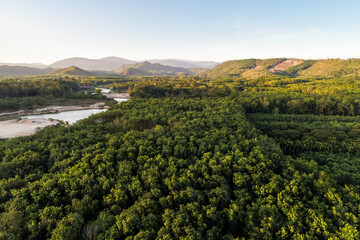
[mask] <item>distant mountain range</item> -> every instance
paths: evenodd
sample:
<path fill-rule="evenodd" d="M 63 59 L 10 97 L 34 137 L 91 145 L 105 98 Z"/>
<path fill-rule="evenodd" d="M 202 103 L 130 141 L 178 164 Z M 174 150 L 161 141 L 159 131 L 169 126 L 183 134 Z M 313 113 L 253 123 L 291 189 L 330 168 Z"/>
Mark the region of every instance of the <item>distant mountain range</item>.
<path fill-rule="evenodd" d="M 71 66 L 66 68 L 56 70 L 50 73 L 52 75 L 58 75 L 62 76 L 66 75 L 73 76 L 106 76 L 110 75 L 115 76 L 183 76 L 194 75 L 202 71 L 206 71 L 206 69 L 192 69 L 176 67 L 172 67 L 163 65 L 156 63 L 153 64 L 148 62 L 141 62 L 143 63 L 127 64 L 123 65 L 113 71 L 89 71 L 79 68 L 75 66 Z"/>
<path fill-rule="evenodd" d="M 71 66 L 75 66 L 89 71 L 95 70 L 100 71 L 111 71 L 125 64 L 132 64 L 137 62 L 131 60 L 115 57 L 109 57 L 98 59 L 93 59 L 81 58 L 77 57 L 75 58 L 70 58 L 59 61 L 56 62 L 50 65 L 49 66 L 49 67 L 54 68 L 66 68 Z"/>
<path fill-rule="evenodd" d="M 54 68 L 65 68 L 71 66 L 76 66 L 85 70 L 93 70 L 108 71 L 112 71 L 126 64 L 132 64 L 145 62 L 154 63 L 158 63 L 165 66 L 187 68 L 211 68 L 219 64 L 218 62 L 208 61 L 192 61 L 172 59 L 168 59 L 160 60 L 162 59 L 157 59 L 142 61 L 135 61 L 117 57 L 107 57 L 99 59 L 75 58 L 71 58 L 62 60 L 49 65 L 49 67 Z"/>
<path fill-rule="evenodd" d="M 41 63 L 4 63 L 0 62 L 0 66 L 5 66 L 3 65 L 10 66 L 20 66 L 29 67 L 38 68 L 40 69 L 49 68 L 49 66 Z"/>
<path fill-rule="evenodd" d="M 13 66 L 3 65 L 1 66 L 0 67 L 0 77 L 9 76 L 18 76 L 37 75 L 46 74 L 50 73 L 54 71 L 54 69 L 48 68 L 43 69 L 31 67 L 19 66 Z"/>
<path fill-rule="evenodd" d="M 40 68 L 53 68 L 55 69 L 60 68 L 64 68 L 74 66 L 81 68 L 85 70 L 89 70 L 112 71 L 126 64 L 131 64 L 145 62 L 143 61 L 135 61 L 127 59 L 116 57 L 107 57 L 99 59 L 92 59 L 77 57 L 57 61 L 49 65 L 47 65 L 40 63 L 0 63 L 0 66 L 4 65 L 13 66 L 20 66 Z M 193 68 L 211 68 L 219 64 L 218 62 L 210 61 L 193 61 L 173 59 L 154 59 L 150 60 L 145 60 L 146 62 L 153 63 L 157 63 L 168 66 L 172 67 Z"/>
<path fill-rule="evenodd" d="M 233 77 L 249 78 L 272 77 L 327 77 L 358 76 L 360 73 L 360 59 L 346 59 L 348 60 L 336 59 L 310 60 L 285 58 L 257 59 L 232 60 L 219 64 L 215 62 L 188 61 L 171 59 L 161 60 L 151 60 L 143 62 L 138 62 L 116 57 L 108 57 L 100 59 L 72 58 L 59 61 L 47 66 L 38 63 L 22 64 L 27 66 L 13 64 L 0 66 L 0 76 L 13 76 L 36 75 L 46 74 L 63 75 L 102 76 L 151 76 L 158 75 L 181 76 L 201 74 L 210 78 Z"/>
<path fill-rule="evenodd" d="M 61 60 L 48 65 L 40 63 L 0 63 L 0 76 L 11 76 L 34 75 L 45 74 L 53 72 L 56 70 L 63 69 L 74 66 L 86 71 L 90 71 L 91 74 L 96 75 L 113 75 L 120 71 L 120 68 L 125 65 L 129 68 L 131 64 L 139 64 L 141 65 L 132 66 L 137 70 L 131 69 L 121 74 L 129 75 L 131 71 L 135 75 L 148 74 L 152 75 L 156 74 L 163 75 L 173 75 L 177 73 L 183 72 L 187 75 L 205 71 L 202 69 L 209 69 L 219 64 L 218 62 L 210 61 L 192 61 L 173 59 L 153 59 L 148 61 L 137 61 L 116 57 L 107 57 L 99 59 L 92 59 L 77 57 L 71 58 Z M 155 69 L 140 70 L 145 67 L 143 62 L 146 62 L 155 65 L 150 65 Z M 169 74 L 166 74 L 166 67 L 181 68 L 183 69 L 168 69 Z M 194 69 L 189 71 L 188 68 Z M 160 66 L 155 64 L 160 64 Z"/>
<path fill-rule="evenodd" d="M 162 59 L 164 60 L 158 59 L 155 59 L 151 60 L 147 60 L 147 62 L 152 63 L 158 63 L 164 65 L 173 67 L 192 68 L 212 68 L 220 64 L 219 62 L 209 61 L 189 61 L 185 60 L 169 59 Z"/>
<path fill-rule="evenodd" d="M 172 76 L 181 75 L 193 75 L 194 73 L 189 69 L 181 67 L 173 67 L 167 66 L 157 63 L 141 62 L 143 63 L 131 64 L 127 64 L 120 67 L 119 68 L 114 70 L 117 73 L 121 75 L 140 76 L 159 76 L 168 75 Z"/>

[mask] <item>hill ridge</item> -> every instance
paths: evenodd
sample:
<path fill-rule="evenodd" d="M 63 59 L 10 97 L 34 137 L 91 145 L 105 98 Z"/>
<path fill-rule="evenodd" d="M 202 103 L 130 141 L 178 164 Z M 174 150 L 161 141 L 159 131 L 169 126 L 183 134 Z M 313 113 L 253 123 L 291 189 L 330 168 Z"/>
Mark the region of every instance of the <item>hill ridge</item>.
<path fill-rule="evenodd" d="M 42 69 L 38 68 L 25 66 L 15 66 L 3 65 L 1 66 L 0 67 L 0 77 L 11 76 L 17 76 L 36 75 L 40 75 L 49 73 L 53 71 L 55 69 L 49 68 Z"/>
<path fill-rule="evenodd" d="M 232 60 L 227 61 L 203 73 L 210 78 L 233 77 L 251 78 L 266 77 L 332 77 L 353 76 L 357 75 L 360 68 L 360 59 L 354 58 L 343 60 L 345 59 L 324 59 L 314 60 L 290 58 L 272 58 L 268 59 L 254 59 Z"/>
<path fill-rule="evenodd" d="M 174 67 L 164 65 L 157 63 L 152 63 L 145 61 L 144 62 L 133 64 L 124 65 L 114 70 L 117 73 L 121 75 L 152 76 L 159 75 L 157 76 L 169 75 L 173 76 L 184 75 L 192 75 L 193 73 L 190 69 Z"/>
<path fill-rule="evenodd" d="M 81 76 L 93 76 L 93 74 L 92 73 L 78 67 L 74 66 L 71 66 L 66 68 L 57 70 L 51 73 L 51 74 L 56 75 L 64 75 Z"/>

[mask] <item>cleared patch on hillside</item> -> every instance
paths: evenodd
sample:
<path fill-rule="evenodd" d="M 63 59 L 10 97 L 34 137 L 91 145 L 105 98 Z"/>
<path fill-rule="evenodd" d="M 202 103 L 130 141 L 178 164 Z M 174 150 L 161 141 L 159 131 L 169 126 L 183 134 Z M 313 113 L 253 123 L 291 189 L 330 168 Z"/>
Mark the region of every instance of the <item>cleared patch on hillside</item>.
<path fill-rule="evenodd" d="M 296 66 L 304 62 L 303 60 L 299 59 L 288 59 L 276 65 L 269 69 L 269 71 L 275 73 L 273 72 L 284 71 L 294 66 Z"/>

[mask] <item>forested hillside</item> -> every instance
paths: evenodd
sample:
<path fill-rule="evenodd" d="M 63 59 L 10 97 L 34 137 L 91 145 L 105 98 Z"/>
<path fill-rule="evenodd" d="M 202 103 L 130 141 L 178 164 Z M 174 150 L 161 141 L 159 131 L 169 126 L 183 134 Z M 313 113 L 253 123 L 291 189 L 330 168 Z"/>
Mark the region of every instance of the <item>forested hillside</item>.
<path fill-rule="evenodd" d="M 271 58 L 269 59 L 248 59 L 227 61 L 220 64 L 213 62 L 208 62 L 184 61 L 171 59 L 165 60 L 151 60 L 142 62 L 138 62 L 114 57 L 99 59 L 72 58 L 59 61 L 53 64 L 48 68 L 40 68 L 20 66 L 0 66 L 0 76 L 15 76 L 34 75 L 49 74 L 77 76 L 147 76 L 184 76 L 197 75 L 201 77 L 205 76 L 213 79 L 230 77 L 235 78 L 255 79 L 258 78 L 295 78 L 299 77 L 308 78 L 312 78 L 319 77 L 324 78 L 347 77 L 355 77 L 359 75 L 360 63 L 360 59 L 355 58 L 351 59 L 322 59 L 318 60 L 304 59 Z"/>
<path fill-rule="evenodd" d="M 84 70 L 75 66 L 71 66 L 66 68 L 57 70 L 51 73 L 51 75 L 70 76 L 92 76 L 93 74 L 91 72 L 87 71 Z"/>
<path fill-rule="evenodd" d="M 349 59 L 345 60 L 339 59 L 313 60 L 292 59 L 280 58 L 276 58 L 272 59 L 256 59 L 234 60 L 225 62 L 205 72 L 209 78 L 230 77 L 256 78 L 261 77 L 327 77 L 356 76 L 359 74 L 360 64 L 360 59 Z"/>
<path fill-rule="evenodd" d="M 42 69 L 33 67 L 21 66 L 16 66 L 0 65 L 0 77 L 7 76 L 20 76 L 33 75 L 37 75 L 46 74 L 51 72 L 54 70 L 51 68 L 46 68 Z"/>
<path fill-rule="evenodd" d="M 144 62 L 140 63 L 132 64 L 127 64 L 120 67 L 114 70 L 117 73 L 121 75 L 132 76 L 159 76 L 166 75 L 170 76 L 183 75 L 192 75 L 193 73 L 189 69 L 178 67 L 173 67 L 162 65 L 158 63 L 155 63 Z"/>
<path fill-rule="evenodd" d="M 0 238 L 5 239 L 359 239 L 360 197 L 359 193 L 360 169 L 360 117 L 360 84 L 356 78 L 344 78 L 322 79 L 264 78 L 249 80 L 238 78 L 210 80 L 204 77 L 157 77 L 111 78 L 89 77 L 81 81 L 129 92 L 133 99 L 111 107 L 108 111 L 90 117 L 70 126 L 61 124 L 46 128 L 32 136 L 0 141 Z M 273 66 L 281 59 L 265 63 L 264 66 Z"/>

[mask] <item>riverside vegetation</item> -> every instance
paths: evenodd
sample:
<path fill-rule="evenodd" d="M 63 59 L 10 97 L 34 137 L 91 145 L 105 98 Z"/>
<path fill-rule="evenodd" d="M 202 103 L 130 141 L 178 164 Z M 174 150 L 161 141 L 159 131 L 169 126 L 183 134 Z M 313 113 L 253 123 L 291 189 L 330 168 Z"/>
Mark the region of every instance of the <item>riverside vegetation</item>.
<path fill-rule="evenodd" d="M 63 79 L 56 85 L 61 91 L 60 97 L 76 94 L 67 87 L 80 81 L 100 86 L 111 86 L 113 90 L 129 92 L 133 99 L 111 107 L 108 111 L 90 117 L 70 126 L 60 125 L 43 129 L 32 136 L 0 141 L 0 239 L 359 239 L 360 221 L 360 151 L 360 82 L 356 76 L 334 78 L 266 77 L 247 79 L 236 76 L 210 80 L 205 75 L 192 77 L 87 77 L 80 79 Z M 19 90 L 20 80 L 5 83 Z M 51 80 L 43 80 L 44 86 Z"/>
<path fill-rule="evenodd" d="M 44 106 L 55 105 L 88 104 L 94 103 L 103 100 L 110 102 L 109 99 L 100 94 L 92 94 L 92 92 L 81 89 L 82 84 L 78 79 L 66 77 L 59 77 L 37 76 L 38 77 L 16 78 L 6 78 L 0 79 L 0 113 L 4 111 L 12 111 L 21 109 L 26 110 Z"/>

